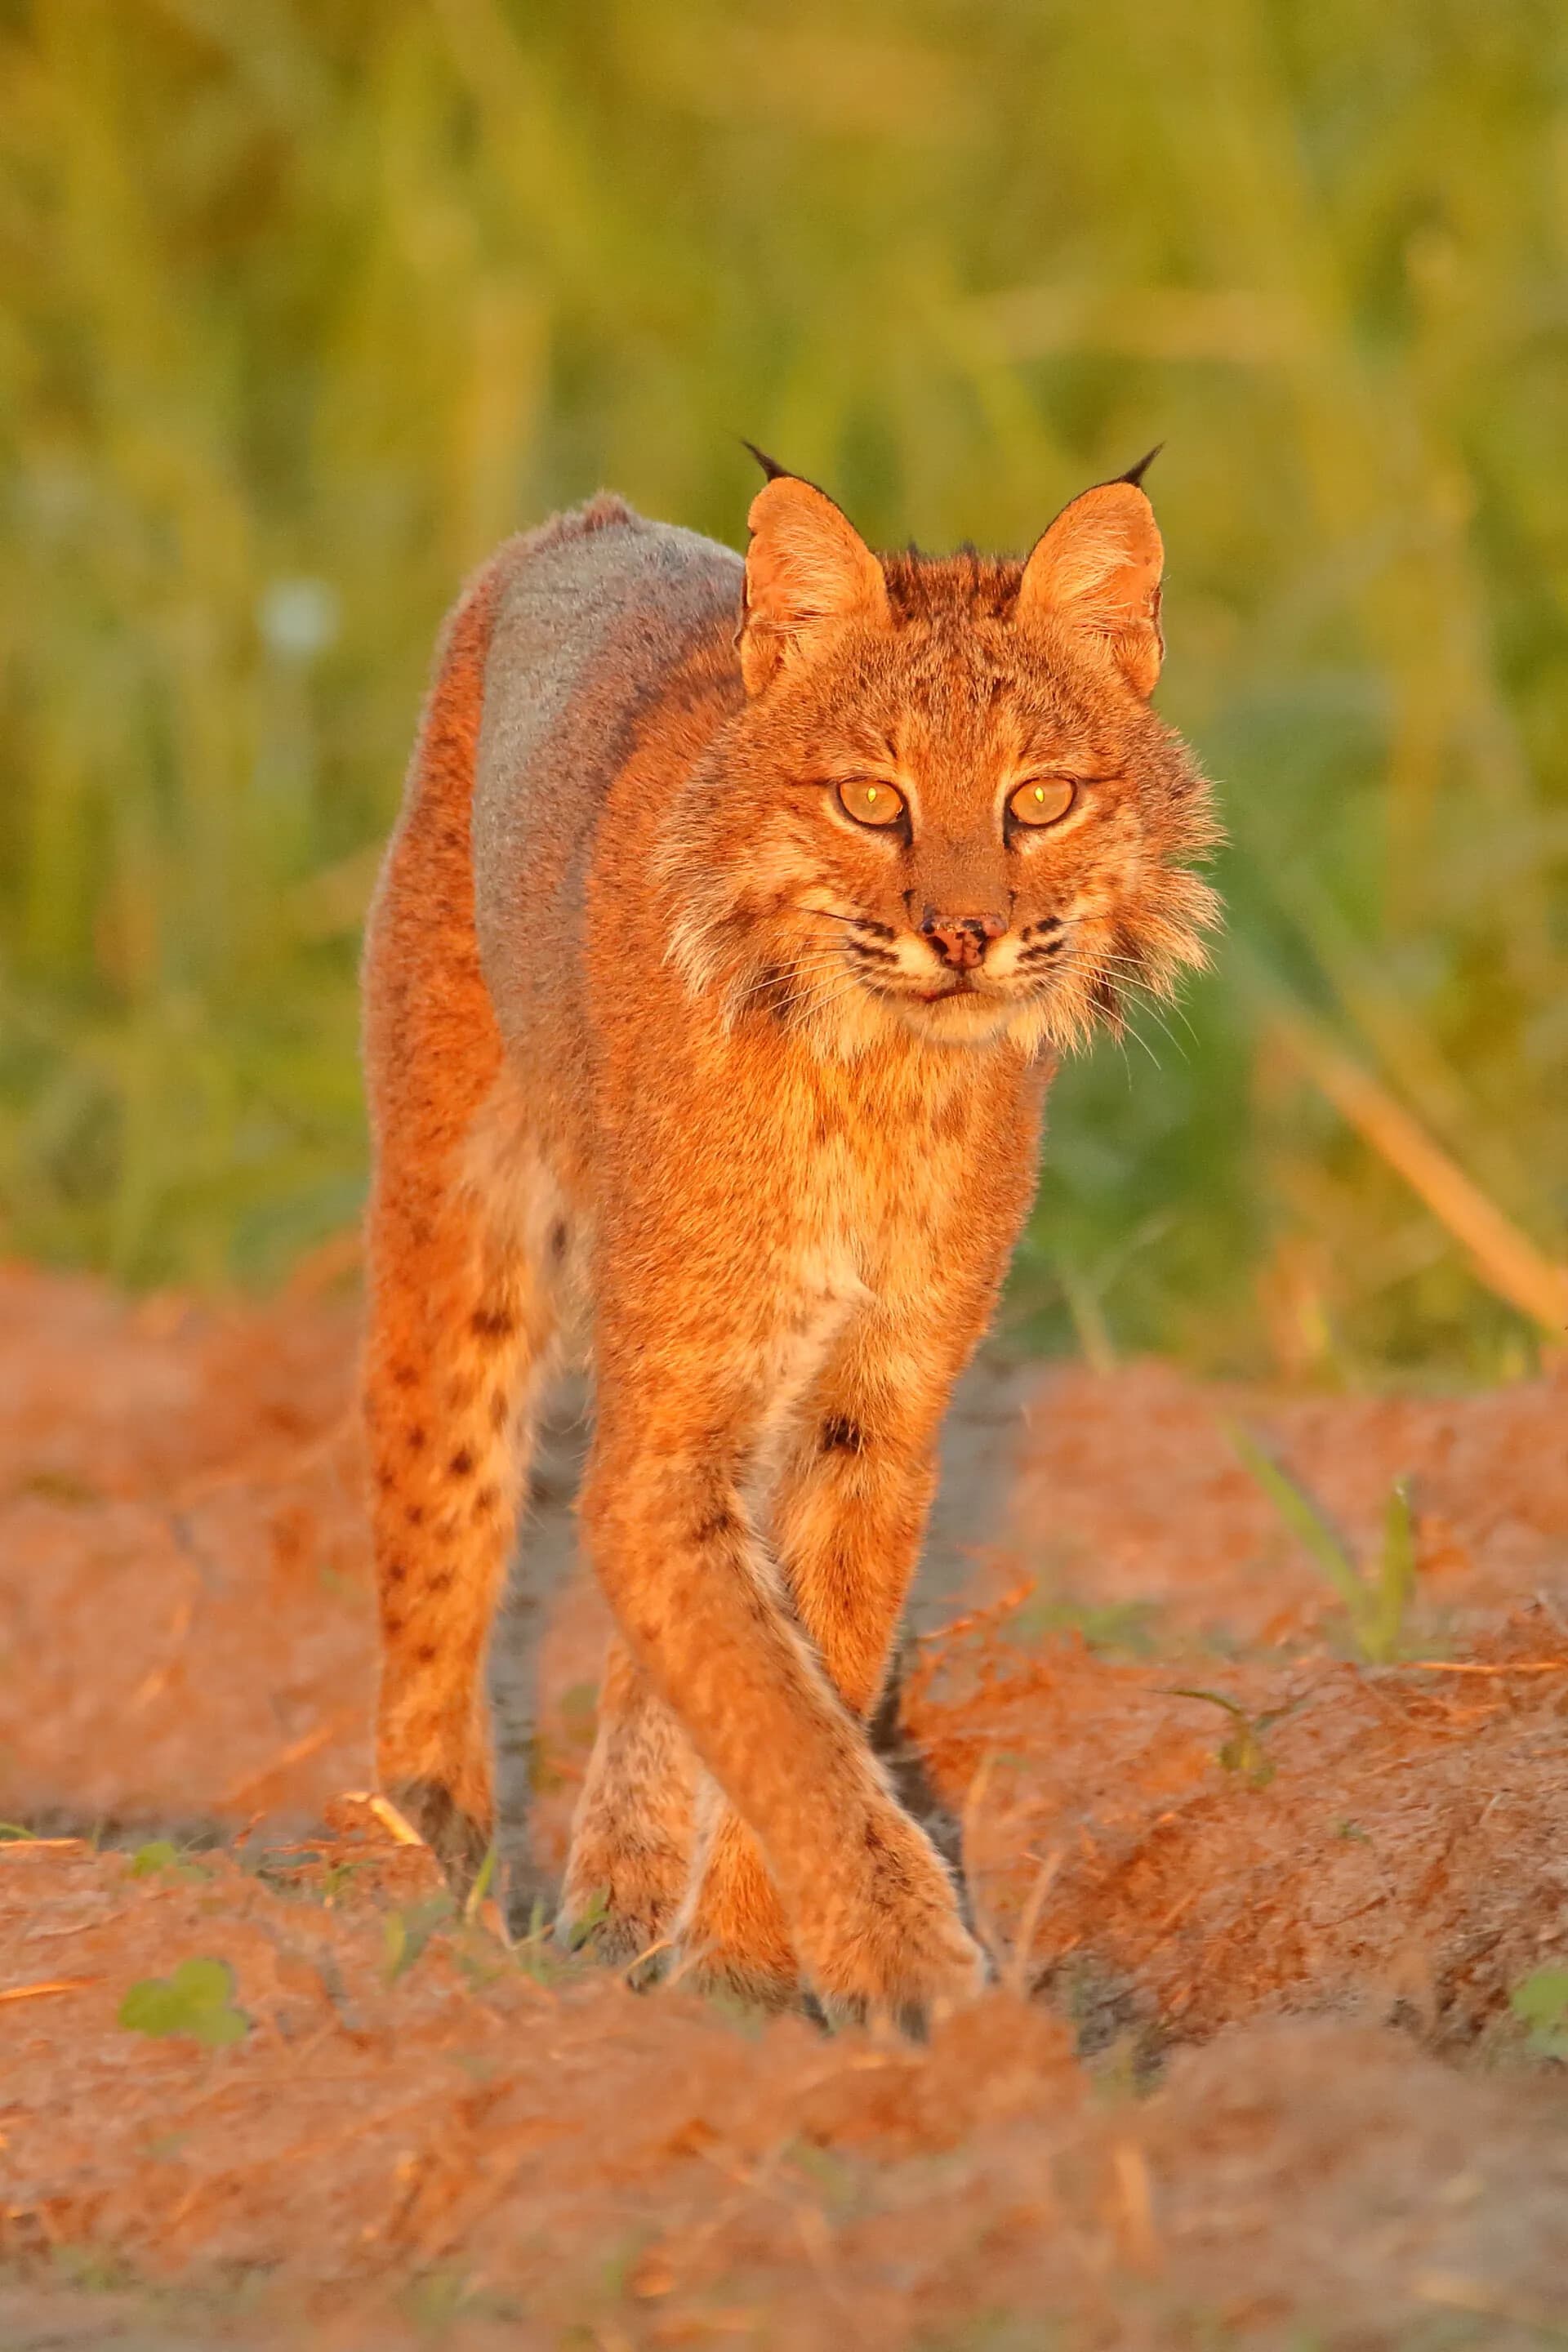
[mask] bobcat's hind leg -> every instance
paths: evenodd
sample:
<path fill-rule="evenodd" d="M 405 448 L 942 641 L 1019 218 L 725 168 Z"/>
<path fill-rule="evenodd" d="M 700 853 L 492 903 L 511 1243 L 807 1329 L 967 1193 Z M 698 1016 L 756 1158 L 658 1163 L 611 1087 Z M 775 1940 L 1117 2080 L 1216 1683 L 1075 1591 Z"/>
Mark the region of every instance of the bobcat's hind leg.
<path fill-rule="evenodd" d="M 424 1183 L 416 1194 L 395 1184 L 384 1164 L 372 1212 L 373 1307 L 365 1370 L 365 1402 L 374 1489 L 372 1513 L 384 1643 L 376 1745 L 380 1782 L 459 1885 L 471 1880 L 493 1836 L 492 1770 L 484 1679 L 485 1652 L 510 1550 L 533 1402 L 552 1349 L 554 1303 L 510 1192 L 467 1165 L 446 1185 Z"/>
<path fill-rule="evenodd" d="M 383 1784 L 459 1881 L 478 1865 L 491 1837 L 492 1788 L 481 1676 L 482 1656 L 510 1538 L 518 1472 L 517 1398 L 548 1340 L 545 1305 L 486 1183 L 494 1171 L 473 1162 L 475 1134 L 505 1089 L 503 1045 L 480 967 L 474 926 L 468 824 L 488 643 L 500 572 L 494 564 L 472 586 L 451 622 L 413 757 L 403 810 L 370 916 L 363 968 L 365 1076 L 374 1148 L 374 1174 L 366 1234 L 369 1314 L 363 1386 L 383 1643 L 376 1758 Z"/>
<path fill-rule="evenodd" d="M 557 1933 L 568 1942 L 589 1938 L 598 1958 L 623 1967 L 668 1937 L 690 1874 L 697 1765 L 687 1739 L 616 1634 L 612 1637 L 600 1695 L 596 1740 L 574 1816 Z"/>

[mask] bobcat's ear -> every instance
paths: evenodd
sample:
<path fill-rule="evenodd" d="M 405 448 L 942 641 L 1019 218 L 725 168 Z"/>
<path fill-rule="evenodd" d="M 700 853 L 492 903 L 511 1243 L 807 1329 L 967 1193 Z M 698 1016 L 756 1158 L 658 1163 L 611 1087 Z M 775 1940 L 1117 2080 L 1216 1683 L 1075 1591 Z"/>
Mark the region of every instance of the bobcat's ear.
<path fill-rule="evenodd" d="M 1148 497 L 1132 479 L 1126 478 L 1091 488 L 1064 508 L 1036 545 L 1026 566 L 1015 611 L 1022 623 L 1049 614 L 1100 640 L 1140 697 L 1148 697 L 1158 679 L 1163 649 L 1160 623 L 1163 545 Z"/>
<path fill-rule="evenodd" d="M 782 665 L 810 651 L 815 635 L 853 617 L 886 622 L 890 618 L 885 581 L 879 563 L 839 509 L 822 491 L 800 478 L 779 472 L 755 495 L 748 516 L 751 539 L 746 559 L 741 628 L 737 638 L 746 691 L 754 697 Z"/>

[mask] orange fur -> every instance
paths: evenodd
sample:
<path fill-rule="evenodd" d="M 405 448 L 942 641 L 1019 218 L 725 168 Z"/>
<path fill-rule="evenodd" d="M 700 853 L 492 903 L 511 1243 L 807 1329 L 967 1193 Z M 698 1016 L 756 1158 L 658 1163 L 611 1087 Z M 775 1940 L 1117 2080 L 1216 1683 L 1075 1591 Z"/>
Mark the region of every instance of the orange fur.
<path fill-rule="evenodd" d="M 377 1146 L 367 1382 L 385 1649 L 379 1745 L 382 1777 L 457 1871 L 471 1871 L 491 1825 L 480 1666 L 510 1531 L 530 1403 L 559 1343 L 592 1346 L 598 1411 L 582 1527 L 619 1626 L 567 1873 L 563 1919 L 600 1912 L 599 1940 L 620 1958 L 669 1937 L 689 1963 L 765 2000 L 793 1999 L 802 1978 L 830 2012 L 918 2014 L 973 1990 L 983 1968 L 935 1849 L 897 1802 L 868 1739 L 932 1489 L 936 1434 L 952 1382 L 984 1328 L 1034 1183 L 1035 1142 L 1051 1054 L 1197 956 L 1211 902 L 1187 864 L 1214 836 L 1204 784 L 1144 700 L 1158 666 L 1159 536 L 1141 489 L 1110 485 L 1065 510 L 1028 562 L 874 557 L 823 494 L 785 476 L 757 495 L 746 572 L 708 543 L 645 524 L 608 498 L 502 550 L 459 605 L 429 706 L 366 950 L 367 1065 Z M 1077 780 L 1060 821 L 1033 832 L 1013 820 L 1014 794 L 1037 774 Z M 894 828 L 853 822 L 864 779 L 902 812 Z"/>

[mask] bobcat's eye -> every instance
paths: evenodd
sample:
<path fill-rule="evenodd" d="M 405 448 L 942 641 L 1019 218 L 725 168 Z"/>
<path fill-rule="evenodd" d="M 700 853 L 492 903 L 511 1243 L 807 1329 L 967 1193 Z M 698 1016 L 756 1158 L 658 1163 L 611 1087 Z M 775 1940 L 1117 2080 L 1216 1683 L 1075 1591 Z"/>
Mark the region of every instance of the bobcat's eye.
<path fill-rule="evenodd" d="M 1077 785 L 1073 779 L 1063 776 L 1033 778 L 1016 787 L 1007 800 L 1008 812 L 1017 824 L 1031 827 L 1047 826 L 1060 820 L 1070 809 L 1077 796 Z"/>
<path fill-rule="evenodd" d="M 837 798 L 846 814 L 858 823 L 869 827 L 886 827 L 897 823 L 906 809 L 903 795 L 897 788 L 884 782 L 857 780 L 837 785 Z"/>

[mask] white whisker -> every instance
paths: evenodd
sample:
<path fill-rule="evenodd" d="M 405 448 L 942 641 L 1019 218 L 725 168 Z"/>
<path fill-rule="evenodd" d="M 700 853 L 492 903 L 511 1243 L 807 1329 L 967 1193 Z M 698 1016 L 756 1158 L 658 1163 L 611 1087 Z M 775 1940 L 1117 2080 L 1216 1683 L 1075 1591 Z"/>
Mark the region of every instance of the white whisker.
<path fill-rule="evenodd" d="M 1130 990 L 1128 993 L 1135 1005 L 1149 1015 L 1184 1061 L 1189 1059 L 1185 1047 L 1163 1017 L 1159 1007 L 1142 992 L 1135 992 Z"/>
<path fill-rule="evenodd" d="M 738 1006 L 752 996 L 766 989 L 790 985 L 813 971 L 842 968 L 844 960 L 841 951 L 822 950 L 782 964 L 763 972 L 744 988 L 730 996 L 731 1006 Z"/>
<path fill-rule="evenodd" d="M 1116 988 L 1124 999 L 1148 1013 L 1182 1059 L 1188 1060 L 1187 1050 L 1165 1019 L 1154 995 L 1147 967 L 1138 959 L 1110 951 L 1103 951 L 1083 968 L 1086 976 Z M 1133 1028 L 1131 1033 L 1159 1064 L 1146 1040 Z M 1130 979 L 1120 976 L 1122 970 L 1137 975 Z M 1188 1022 L 1189 1033 L 1197 1040 Z"/>
<path fill-rule="evenodd" d="M 1125 1034 L 1131 1036 L 1145 1052 L 1157 1070 L 1162 1070 L 1162 1066 L 1153 1049 L 1132 1023 L 1129 1021 L 1123 1024 Z"/>
<path fill-rule="evenodd" d="M 813 1018 L 824 1013 L 838 1003 L 854 990 L 865 992 L 863 984 L 858 976 L 850 975 L 842 986 L 825 996 L 817 996 L 815 992 L 808 992 L 806 997 L 796 1002 L 805 1002 L 808 1009 L 803 1018 Z"/>

